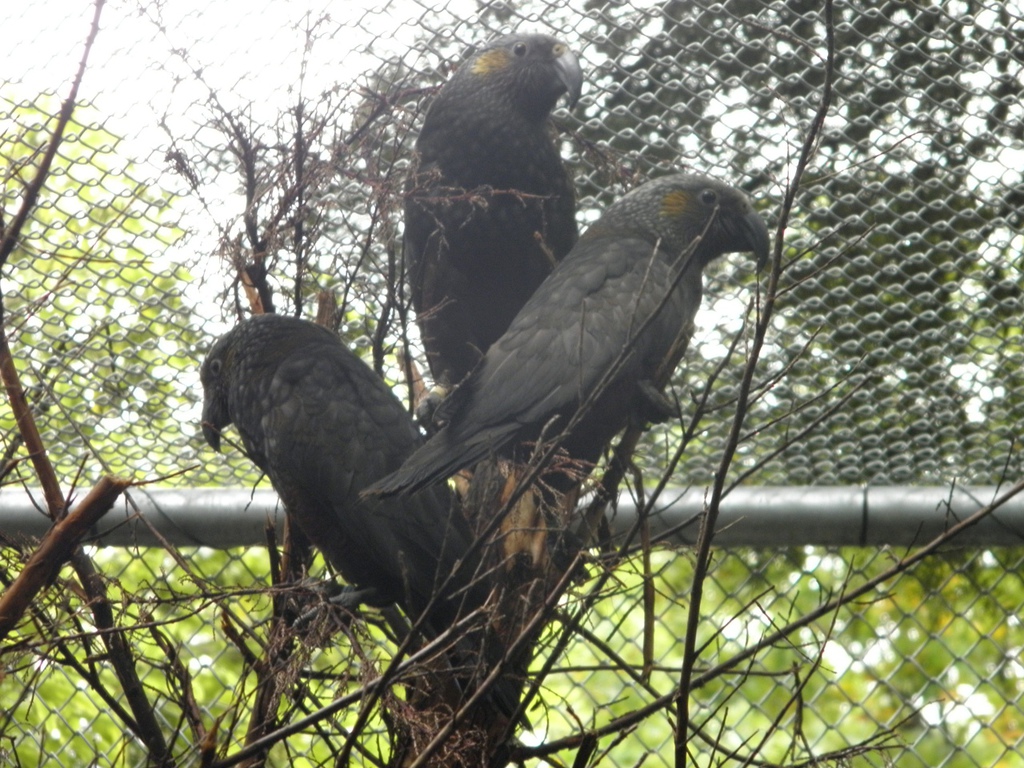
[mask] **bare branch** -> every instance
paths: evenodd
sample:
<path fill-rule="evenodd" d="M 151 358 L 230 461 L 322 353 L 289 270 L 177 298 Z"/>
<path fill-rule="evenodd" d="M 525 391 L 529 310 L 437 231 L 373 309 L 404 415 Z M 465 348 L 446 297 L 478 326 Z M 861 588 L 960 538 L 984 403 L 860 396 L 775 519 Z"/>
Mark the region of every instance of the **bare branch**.
<path fill-rule="evenodd" d="M 62 141 L 64 132 L 76 107 L 79 88 L 85 73 L 89 57 L 100 28 L 100 16 L 106 0 L 94 0 L 94 13 L 78 69 L 73 79 L 71 90 L 62 104 L 55 127 L 46 151 L 35 176 L 26 189 L 19 209 L 10 225 L 3 230 L 3 235 L 0 241 L 0 270 L 4 266 L 15 247 L 22 230 L 37 201 L 39 194 L 49 175 L 50 167 Z"/>
<path fill-rule="evenodd" d="M 26 564 L 21 573 L 0 598 L 0 642 L 4 639 L 16 625 L 36 594 L 53 580 L 94 524 L 111 508 L 118 497 L 130 485 L 130 481 L 105 476 L 73 511 L 54 524 Z"/>

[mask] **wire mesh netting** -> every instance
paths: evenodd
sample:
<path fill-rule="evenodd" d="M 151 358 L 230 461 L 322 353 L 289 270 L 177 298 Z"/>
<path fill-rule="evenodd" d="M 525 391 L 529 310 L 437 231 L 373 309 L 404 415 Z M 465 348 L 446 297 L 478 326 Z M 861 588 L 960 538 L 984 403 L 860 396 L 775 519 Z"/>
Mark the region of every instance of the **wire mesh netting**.
<path fill-rule="evenodd" d="M 832 11 L 811 2 L 447 2 L 394 0 L 378 3 L 107 2 L 63 141 L 2 274 L 6 334 L 42 438 L 66 492 L 113 473 L 179 487 L 251 487 L 260 477 L 239 450 L 216 456 L 202 444 L 198 364 L 212 342 L 259 299 L 267 310 L 323 318 L 407 400 L 411 389 L 394 352 L 407 345 L 418 368 L 427 367 L 401 276 L 402 199 L 415 138 L 430 99 L 471 47 L 512 29 L 545 32 L 565 41 L 583 63 L 586 84 L 579 104 L 554 113 L 560 148 L 576 184 L 581 227 L 640 181 L 680 169 L 705 173 L 743 188 L 772 226 L 779 220 L 801 152 L 827 94 L 827 111 L 786 221 L 778 294 L 729 481 L 772 486 L 997 484 L 1022 477 L 1018 429 L 1024 423 L 1021 211 L 1024 204 L 1024 7 L 1017 2 L 840 3 Z M 1022 766 L 1021 551 L 947 549 L 864 601 L 811 622 L 721 675 L 715 666 L 886 569 L 902 552 L 808 548 L 781 551 L 739 550 L 716 553 L 696 639 L 704 651 L 692 691 L 693 761 L 799 765 L 830 757 L 836 765 Z M 89 550 L 109 586 L 118 624 L 136 652 L 142 683 L 175 761 L 199 763 L 206 737 L 230 752 L 244 744 L 273 610 L 272 563 L 265 549 L 219 551 L 169 548 Z M 530 765 L 571 765 L 579 741 L 548 752 L 543 747 L 651 706 L 651 713 L 600 741 L 589 765 L 671 765 L 677 711 L 654 705 L 678 684 L 693 562 L 689 552 L 666 548 L 619 563 L 579 625 L 566 619 L 587 594 L 586 580 L 569 592 L 563 616 L 539 640 L 534 670 L 551 661 L 516 754 Z M 131 727 L 94 620 L 73 588 L 48 590 L 4 657 L 0 753 L 13 764 L 148 764 L 153 748 Z M 651 428 L 634 460 L 642 480 L 700 487 L 712 484 L 727 443 L 757 299 L 766 288 L 748 255 L 732 253 L 708 268 L 696 331 L 672 387 L 684 417 Z M 0 106 L 3 226 L 11 227 L 40 167 L 86 43 L 95 8 L 61 3 L 5 9 Z M 373 623 L 317 626 L 287 660 L 293 671 L 276 722 L 288 723 L 359 687 L 387 662 L 394 640 Z M 333 764 L 359 713 L 358 702 L 273 747 L 269 764 Z M 37 485 L 11 409 L 3 411 L 6 483 Z M 388 719 L 377 712 L 350 760 L 368 765 L 384 759 Z M 4 550 L 4 583 L 14 578 L 31 546 L 12 540 Z"/>

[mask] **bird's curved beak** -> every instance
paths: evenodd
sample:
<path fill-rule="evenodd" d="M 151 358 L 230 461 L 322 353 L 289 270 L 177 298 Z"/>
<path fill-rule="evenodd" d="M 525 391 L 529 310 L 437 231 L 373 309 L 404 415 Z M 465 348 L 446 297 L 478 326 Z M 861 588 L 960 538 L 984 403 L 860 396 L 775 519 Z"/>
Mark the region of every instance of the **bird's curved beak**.
<path fill-rule="evenodd" d="M 231 420 L 226 417 L 225 408 L 216 395 L 208 391 L 205 394 L 201 418 L 201 428 L 206 443 L 219 453 L 221 449 L 221 431 Z"/>
<path fill-rule="evenodd" d="M 567 109 L 572 109 L 578 101 L 582 92 L 583 80 L 583 71 L 578 59 L 567 47 L 555 60 L 558 79 L 566 88 Z"/>
<path fill-rule="evenodd" d="M 742 228 L 750 251 L 754 253 L 756 260 L 756 266 L 758 271 L 762 270 L 767 263 L 770 255 L 771 241 L 767 226 L 763 218 L 755 211 L 751 210 L 742 220 Z"/>
<path fill-rule="evenodd" d="M 208 445 L 218 452 L 220 452 L 221 443 L 220 436 L 220 431 L 211 424 L 205 420 L 202 422 L 202 430 L 204 438 Z"/>

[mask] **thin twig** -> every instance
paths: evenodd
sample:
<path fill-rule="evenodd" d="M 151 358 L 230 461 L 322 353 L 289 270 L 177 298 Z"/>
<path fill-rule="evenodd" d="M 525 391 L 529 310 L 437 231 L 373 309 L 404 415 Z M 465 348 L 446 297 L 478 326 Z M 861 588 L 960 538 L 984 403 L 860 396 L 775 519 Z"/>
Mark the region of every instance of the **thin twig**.
<path fill-rule="evenodd" d="M 871 593 L 885 583 L 904 573 L 954 540 L 966 530 L 989 516 L 1024 490 L 1024 479 L 988 504 L 980 508 L 960 522 L 952 526 L 913 553 L 904 557 L 882 573 L 822 604 L 817 608 L 761 639 L 756 643 L 692 679 L 691 692 L 696 691 L 797 631 L 823 618 Z M 609 735 L 642 722 L 654 713 L 673 705 L 678 697 L 678 690 L 674 690 L 625 715 L 621 716 L 593 729 L 532 747 L 521 746 L 514 751 L 513 758 L 522 760 L 539 757 L 577 747 L 584 737 Z"/>
<path fill-rule="evenodd" d="M 77 97 L 91 51 L 100 28 L 99 21 L 105 0 L 95 0 L 93 17 L 78 69 L 73 79 L 71 90 L 62 104 L 55 127 L 48 146 L 35 176 L 27 187 L 20 207 L 9 227 L 4 230 L 0 245 L 0 270 L 4 266 L 15 247 L 25 224 L 49 175 L 50 167 L 62 142 L 64 132 L 77 105 Z"/>
<path fill-rule="evenodd" d="M 825 0 L 824 13 L 827 52 L 822 93 L 818 109 L 806 135 L 794 173 L 784 198 L 776 234 L 772 268 L 761 315 L 756 325 L 748 360 L 740 385 L 735 415 L 715 478 L 701 527 L 695 558 L 691 594 L 677 696 L 677 722 L 675 736 L 675 765 L 679 768 L 686 768 L 688 761 L 688 737 L 690 725 L 689 700 L 695 663 L 697 658 L 696 647 L 704 584 L 710 564 L 711 543 L 729 469 L 738 445 L 749 404 L 748 400 L 758 359 L 771 321 L 782 263 L 783 238 L 802 177 L 813 155 L 831 103 L 833 81 L 835 76 L 835 35 L 832 0 Z"/>

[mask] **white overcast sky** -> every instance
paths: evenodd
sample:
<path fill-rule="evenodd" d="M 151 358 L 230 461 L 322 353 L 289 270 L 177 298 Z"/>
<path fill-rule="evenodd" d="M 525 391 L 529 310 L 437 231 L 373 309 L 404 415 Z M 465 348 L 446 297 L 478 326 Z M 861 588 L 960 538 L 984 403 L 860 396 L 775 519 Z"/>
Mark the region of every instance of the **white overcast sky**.
<path fill-rule="evenodd" d="M 190 64 L 202 67 L 210 85 L 261 102 L 297 83 L 305 35 L 299 27 L 308 19 L 322 19 L 321 32 L 332 39 L 316 46 L 306 80 L 314 88 L 328 86 L 369 60 L 360 56 L 358 48 L 376 37 L 375 47 L 408 45 L 414 31 L 407 21 L 386 12 L 374 11 L 371 0 L 328 0 L 267 1 L 258 5 L 244 0 L 176 0 L 166 3 L 145 2 L 145 17 L 134 3 L 112 0 L 103 9 L 100 31 L 81 90 L 84 99 L 99 102 L 106 113 L 130 113 L 136 104 L 166 101 L 170 91 L 188 87 L 173 77 L 187 74 L 185 61 L 173 55 L 174 49 L 186 50 Z M 22 96 L 49 89 L 64 94 L 80 59 L 93 12 L 93 4 L 76 0 L 57 0 L 53 2 L 5 3 L 0 11 L 0 27 L 5 30 L 5 46 L 0 52 L 0 81 L 5 89 L 17 82 Z M 166 27 L 166 34 L 159 29 L 157 19 Z"/>

